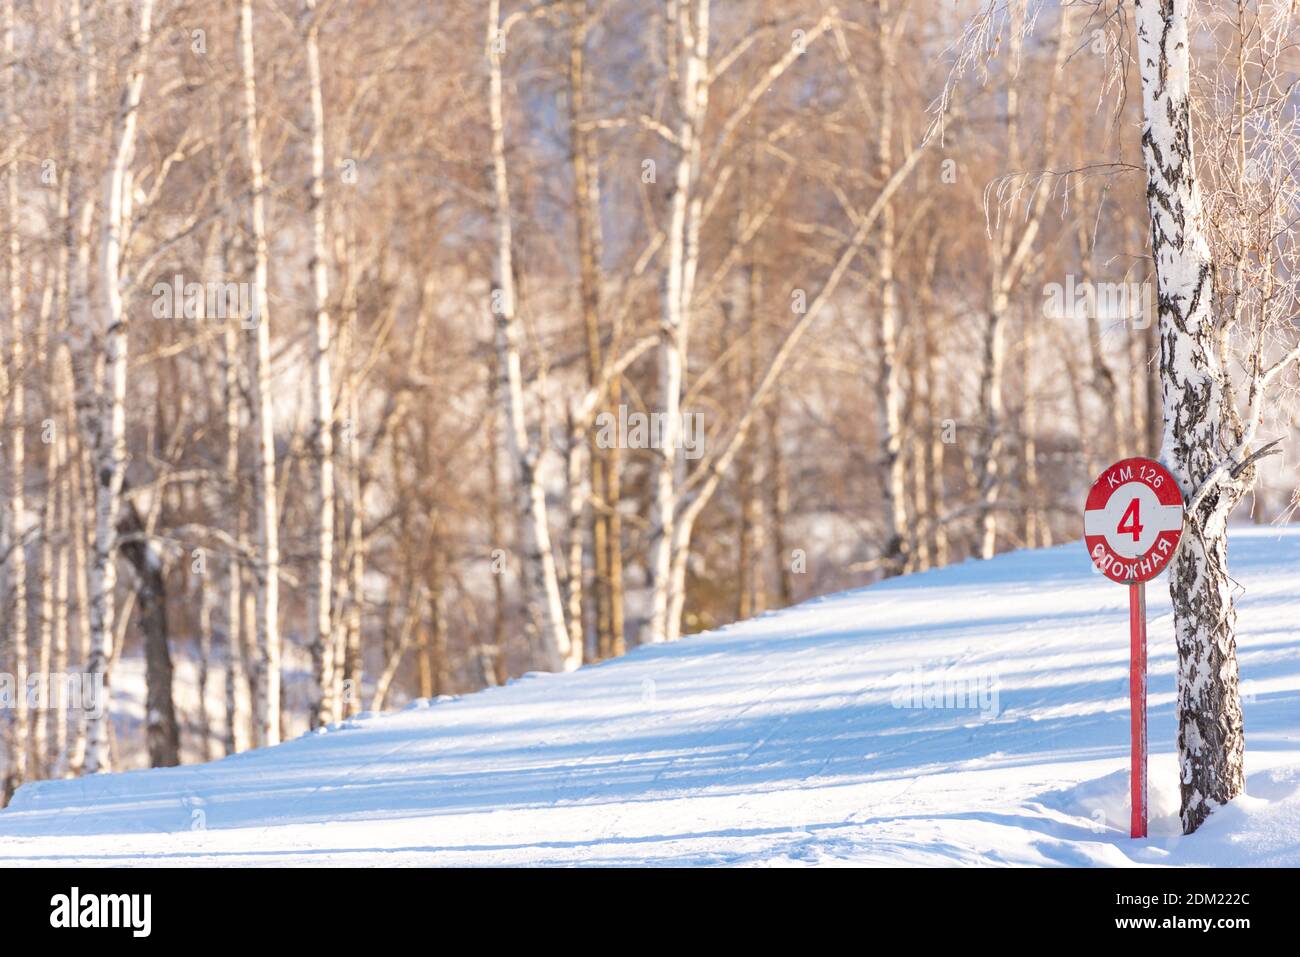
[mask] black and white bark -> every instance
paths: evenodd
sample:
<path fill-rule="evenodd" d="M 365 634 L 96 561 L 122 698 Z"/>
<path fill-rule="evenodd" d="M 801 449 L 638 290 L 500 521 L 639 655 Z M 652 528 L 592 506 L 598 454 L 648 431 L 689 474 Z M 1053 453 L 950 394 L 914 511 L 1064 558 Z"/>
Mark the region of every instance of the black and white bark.
<path fill-rule="evenodd" d="M 258 120 L 253 22 L 251 0 L 242 0 L 239 13 L 239 40 L 243 93 L 242 104 L 244 136 L 249 169 L 250 203 L 249 216 L 254 258 L 253 316 L 249 317 L 251 329 L 250 357 L 256 456 L 255 481 L 258 556 L 254 566 L 256 583 L 256 628 L 258 659 L 256 673 L 256 723 L 260 745 L 275 745 L 281 740 L 281 642 L 278 619 L 279 603 L 279 513 L 276 480 L 274 417 L 270 381 L 271 348 L 269 326 L 268 267 L 269 258 L 265 209 L 265 187 Z"/>
<path fill-rule="evenodd" d="M 520 515 L 521 561 L 528 604 L 533 609 L 540 641 L 542 667 L 558 672 L 571 665 L 571 642 L 551 538 L 545 490 L 540 473 L 542 446 L 531 439 L 526 419 L 523 376 L 520 346 L 522 331 L 518 314 L 513 262 L 513 237 L 504 124 L 504 99 L 502 69 L 506 32 L 502 23 L 499 0 L 489 0 L 485 52 L 488 65 L 488 111 L 491 141 L 490 185 L 495 228 L 493 266 L 492 310 L 499 377 L 500 400 L 503 404 L 506 442 L 514 468 L 515 498 Z"/>
<path fill-rule="evenodd" d="M 126 225 L 130 163 L 134 154 L 142 87 L 152 35 L 153 0 L 144 0 L 140 5 L 132 53 L 115 124 L 109 169 L 105 180 L 101 260 L 105 313 L 103 394 L 99 396 L 97 421 L 91 432 L 95 482 L 95 528 L 93 561 L 90 578 L 90 674 L 103 677 L 103 703 L 88 717 L 84 772 L 93 773 L 111 768 L 109 733 L 109 669 L 113 651 L 114 615 L 114 593 L 117 579 L 118 525 L 126 463 L 125 416 L 128 337 L 128 317 L 122 293 L 123 236 Z"/>
<path fill-rule="evenodd" d="M 312 394 L 313 430 L 315 442 L 312 461 L 315 474 L 315 562 L 310 589 L 309 631 L 313 668 L 311 726 L 317 727 L 333 721 L 338 714 L 334 691 L 336 668 L 331 600 L 333 591 L 333 547 L 335 503 L 333 453 L 333 402 L 330 352 L 332 327 L 328 306 L 329 288 L 326 257 L 325 158 L 325 134 L 319 38 L 319 15 L 315 0 L 304 0 L 304 31 L 310 110 L 310 167 L 308 204 L 311 216 L 312 251 L 309 266 L 313 313 Z"/>
<path fill-rule="evenodd" d="M 1182 825 L 1186 834 L 1194 831 L 1214 808 L 1234 798 L 1244 787 L 1244 738 L 1235 641 L 1235 610 L 1227 563 L 1227 518 L 1245 491 L 1242 484 L 1217 481 L 1224 455 L 1224 366 L 1219 350 L 1214 288 L 1214 266 L 1193 155 L 1189 37 L 1190 0 L 1139 0 L 1136 4 L 1138 54 L 1143 96 L 1144 123 L 1142 141 L 1147 174 L 1152 250 L 1156 274 L 1164 423 L 1161 458 L 1176 477 L 1189 506 L 1188 523 L 1179 552 L 1172 563 L 1169 582 L 1179 660 L 1177 700 Z"/>

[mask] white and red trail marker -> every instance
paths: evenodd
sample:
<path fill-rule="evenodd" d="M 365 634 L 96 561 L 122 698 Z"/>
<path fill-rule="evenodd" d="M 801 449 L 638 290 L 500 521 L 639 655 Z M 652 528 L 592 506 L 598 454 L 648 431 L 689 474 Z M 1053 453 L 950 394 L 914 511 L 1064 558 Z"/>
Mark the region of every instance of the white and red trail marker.
<path fill-rule="evenodd" d="M 1112 580 L 1129 586 L 1131 655 L 1130 686 L 1132 750 L 1131 761 L 1132 803 L 1131 834 L 1133 838 L 1147 837 L 1147 737 L 1146 704 L 1147 688 L 1145 582 L 1159 575 L 1173 558 L 1182 534 L 1184 514 L 1182 494 L 1172 474 L 1160 463 L 1142 456 L 1121 460 L 1105 470 L 1095 481 L 1085 502 L 1084 521 L 1085 544 L 1096 568 Z"/>

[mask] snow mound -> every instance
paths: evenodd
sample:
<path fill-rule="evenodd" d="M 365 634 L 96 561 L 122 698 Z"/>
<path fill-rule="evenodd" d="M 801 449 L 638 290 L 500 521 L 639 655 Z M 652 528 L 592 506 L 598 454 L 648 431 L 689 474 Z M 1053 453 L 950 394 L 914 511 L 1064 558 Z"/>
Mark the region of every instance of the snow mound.
<path fill-rule="evenodd" d="M 1098 778 L 1086 781 L 1059 791 L 1048 792 L 1041 798 L 1043 806 L 1073 818 L 1091 822 L 1099 834 L 1130 834 L 1132 805 L 1129 770 L 1125 768 Z M 1153 838 L 1163 838 L 1181 834 L 1176 760 L 1163 755 L 1149 766 L 1148 801 L 1148 835 Z"/>
<path fill-rule="evenodd" d="M 1127 599 L 1125 590 L 1094 573 L 1079 543 L 972 562 L 832 596 L 569 674 L 530 676 L 501 688 L 356 718 L 278 746 L 206 764 L 27 785 L 0 816 L 0 865 L 94 864 L 687 865 L 1300 865 L 1300 592 L 1300 530 L 1244 528 L 1232 531 L 1232 571 L 1241 586 L 1239 640 L 1247 741 L 1248 792 L 1186 838 L 1177 825 L 1173 627 L 1163 581 L 1148 588 L 1152 836 L 1140 842 L 1128 839 Z"/>

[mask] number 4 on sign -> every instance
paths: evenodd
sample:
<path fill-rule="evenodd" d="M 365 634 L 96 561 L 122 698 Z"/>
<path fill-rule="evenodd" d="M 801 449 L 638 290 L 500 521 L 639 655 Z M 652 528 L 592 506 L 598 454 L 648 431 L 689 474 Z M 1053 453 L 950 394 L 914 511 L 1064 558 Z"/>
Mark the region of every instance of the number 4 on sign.
<path fill-rule="evenodd" d="M 1140 499 L 1134 497 L 1117 526 L 1117 532 L 1125 534 L 1131 534 L 1133 541 L 1137 543 L 1140 539 L 1143 527 L 1140 523 Z"/>

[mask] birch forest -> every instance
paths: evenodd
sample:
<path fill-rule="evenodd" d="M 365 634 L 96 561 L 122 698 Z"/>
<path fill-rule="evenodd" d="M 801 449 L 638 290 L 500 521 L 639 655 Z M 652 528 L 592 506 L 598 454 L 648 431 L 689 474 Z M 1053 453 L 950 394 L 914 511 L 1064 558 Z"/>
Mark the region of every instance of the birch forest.
<path fill-rule="evenodd" d="M 1297 341 L 1295 23 L 1290 3 L 1076 0 L 2 0 L 4 302 L 0 309 L 3 799 L 32 779 L 206 761 L 417 699 L 474 692 L 538 671 L 567 671 L 844 588 L 1081 537 L 1083 496 L 1101 468 L 1130 454 L 1160 458 L 1175 471 L 1196 528 L 1171 574 L 1184 683 L 1184 826 L 1241 789 L 1228 524 L 1288 522 L 1296 502 L 1292 432 Z"/>

